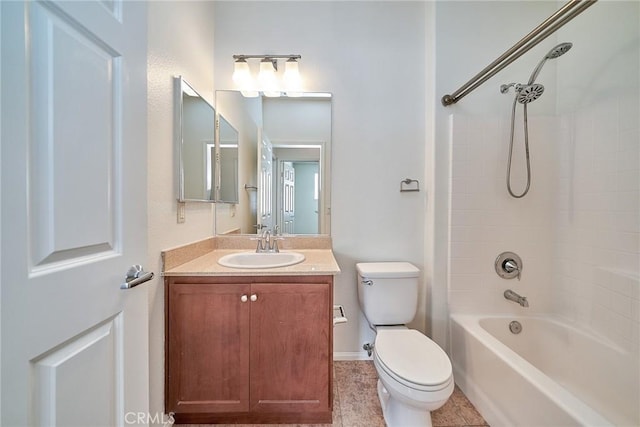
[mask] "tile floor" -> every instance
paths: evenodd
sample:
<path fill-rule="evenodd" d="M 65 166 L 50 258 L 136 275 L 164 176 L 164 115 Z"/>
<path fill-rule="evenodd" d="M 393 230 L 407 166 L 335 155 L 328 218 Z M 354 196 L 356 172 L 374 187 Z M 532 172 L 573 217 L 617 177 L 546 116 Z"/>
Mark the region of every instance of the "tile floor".
<path fill-rule="evenodd" d="M 263 427 L 385 427 L 381 409 L 377 395 L 377 375 L 372 361 L 335 361 L 334 366 L 335 373 L 334 388 L 334 407 L 332 424 L 276 425 L 264 425 Z M 485 421 L 457 386 L 452 396 L 443 407 L 432 413 L 432 422 L 434 427 L 459 427 L 480 426 L 489 427 Z M 225 427 L 241 427 L 244 425 L 225 425 Z M 192 425 L 183 427 L 197 427 Z M 198 427 L 206 427 L 204 424 Z"/>

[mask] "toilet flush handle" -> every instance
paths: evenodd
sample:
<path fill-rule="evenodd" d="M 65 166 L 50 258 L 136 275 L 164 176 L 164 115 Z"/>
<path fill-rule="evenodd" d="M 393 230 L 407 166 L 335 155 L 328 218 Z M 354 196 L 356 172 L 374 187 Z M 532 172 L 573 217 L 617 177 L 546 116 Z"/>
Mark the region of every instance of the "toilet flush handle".
<path fill-rule="evenodd" d="M 363 285 L 371 286 L 373 285 L 373 281 L 369 279 L 365 279 L 361 281 Z"/>

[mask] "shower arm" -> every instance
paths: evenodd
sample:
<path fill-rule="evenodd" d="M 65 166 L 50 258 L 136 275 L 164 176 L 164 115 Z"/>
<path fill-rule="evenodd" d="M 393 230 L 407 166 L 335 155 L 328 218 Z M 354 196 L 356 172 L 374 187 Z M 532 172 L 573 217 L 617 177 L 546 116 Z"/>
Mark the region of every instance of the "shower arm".
<path fill-rule="evenodd" d="M 485 68 L 457 90 L 451 94 L 444 95 L 441 100 L 442 104 L 446 106 L 452 105 L 474 90 L 525 53 L 545 39 L 586 9 L 594 4 L 598 0 L 571 0 L 561 8 Z"/>

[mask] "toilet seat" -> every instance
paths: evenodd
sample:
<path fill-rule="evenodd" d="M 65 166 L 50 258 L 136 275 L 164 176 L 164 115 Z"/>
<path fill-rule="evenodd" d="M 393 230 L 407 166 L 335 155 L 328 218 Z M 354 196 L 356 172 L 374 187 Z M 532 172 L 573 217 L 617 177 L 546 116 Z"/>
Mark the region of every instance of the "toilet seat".
<path fill-rule="evenodd" d="M 387 374 L 402 384 L 413 389 L 424 391 L 436 391 L 448 387 L 452 380 L 452 365 L 446 353 L 437 344 L 417 330 L 405 329 L 382 329 L 377 332 L 374 348 L 374 356 Z"/>

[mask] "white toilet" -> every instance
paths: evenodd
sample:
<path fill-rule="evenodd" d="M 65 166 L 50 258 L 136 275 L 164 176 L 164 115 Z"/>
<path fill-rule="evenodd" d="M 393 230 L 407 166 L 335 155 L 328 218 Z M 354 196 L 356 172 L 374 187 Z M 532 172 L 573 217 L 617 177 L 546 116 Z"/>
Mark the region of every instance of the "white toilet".
<path fill-rule="evenodd" d="M 371 327 L 376 330 L 373 357 L 378 376 L 378 393 L 387 427 L 432 427 L 430 412 L 443 406 L 452 394 L 454 385 L 451 363 L 446 353 L 433 341 L 418 331 L 406 328 L 405 324 L 411 321 L 416 314 L 418 298 L 418 268 L 408 262 L 378 262 L 374 263 L 357 263 L 359 304 Z"/>

